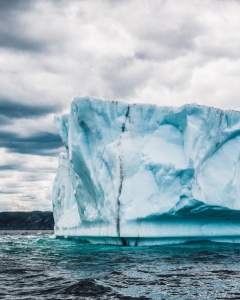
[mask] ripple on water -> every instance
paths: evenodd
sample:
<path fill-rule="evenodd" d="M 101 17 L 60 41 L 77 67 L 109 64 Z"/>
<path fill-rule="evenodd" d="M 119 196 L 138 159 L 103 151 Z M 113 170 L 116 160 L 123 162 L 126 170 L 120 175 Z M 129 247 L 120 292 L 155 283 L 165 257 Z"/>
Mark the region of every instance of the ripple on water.
<path fill-rule="evenodd" d="M 136 248 L 99 245 L 92 245 L 83 241 L 60 239 L 55 238 L 52 232 L 13 232 L 0 232 L 0 280 L 1 284 L 0 299 L 130 299 L 240 299 L 239 285 L 240 279 L 240 244 L 223 244 L 208 242 L 204 242 L 175 245 L 165 245 L 153 247 L 142 247 Z"/>

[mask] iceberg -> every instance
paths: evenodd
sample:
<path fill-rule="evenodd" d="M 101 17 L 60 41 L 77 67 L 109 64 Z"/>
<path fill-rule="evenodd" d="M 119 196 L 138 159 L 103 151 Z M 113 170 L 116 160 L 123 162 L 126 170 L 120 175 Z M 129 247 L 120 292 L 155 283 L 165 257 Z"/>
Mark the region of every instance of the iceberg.
<path fill-rule="evenodd" d="M 174 243 L 197 240 L 240 242 L 240 112 L 229 110 L 225 111 L 211 107 L 190 104 L 179 107 L 171 107 L 137 103 L 129 104 L 124 102 L 108 101 L 90 97 L 74 98 L 69 115 L 55 117 L 55 123 L 67 152 L 60 154 L 58 171 L 53 186 L 53 208 L 56 236 L 79 237 L 94 243 L 103 243 L 121 245 L 153 245 L 165 243 Z"/>

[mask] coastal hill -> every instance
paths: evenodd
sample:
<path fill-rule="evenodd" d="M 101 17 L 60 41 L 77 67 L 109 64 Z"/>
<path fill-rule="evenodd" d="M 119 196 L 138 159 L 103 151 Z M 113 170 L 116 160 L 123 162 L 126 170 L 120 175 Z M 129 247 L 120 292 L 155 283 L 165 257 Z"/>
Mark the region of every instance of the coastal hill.
<path fill-rule="evenodd" d="M 53 213 L 49 211 L 33 211 L 31 212 L 0 212 L 0 230 L 53 230 L 54 226 Z"/>

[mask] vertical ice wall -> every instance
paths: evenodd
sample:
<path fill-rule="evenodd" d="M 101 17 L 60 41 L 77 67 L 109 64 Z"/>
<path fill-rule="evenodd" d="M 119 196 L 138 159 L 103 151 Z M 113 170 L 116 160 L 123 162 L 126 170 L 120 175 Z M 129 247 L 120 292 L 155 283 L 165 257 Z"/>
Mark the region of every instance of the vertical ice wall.
<path fill-rule="evenodd" d="M 124 102 L 107 101 L 88 97 L 73 100 L 69 116 L 56 117 L 55 121 L 67 152 L 60 155 L 58 173 L 53 186 L 53 202 L 56 234 L 98 238 L 103 237 L 107 243 L 111 239 L 121 243 L 139 243 L 140 239 L 177 238 L 240 236 L 239 210 L 240 206 L 240 112 L 222 110 L 194 104 L 178 107 L 162 107 L 146 104 L 128 104 Z"/>

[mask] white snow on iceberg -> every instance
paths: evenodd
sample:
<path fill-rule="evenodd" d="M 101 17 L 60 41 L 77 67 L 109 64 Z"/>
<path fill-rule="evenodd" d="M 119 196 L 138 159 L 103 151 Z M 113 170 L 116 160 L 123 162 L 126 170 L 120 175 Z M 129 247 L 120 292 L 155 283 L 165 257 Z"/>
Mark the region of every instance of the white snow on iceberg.
<path fill-rule="evenodd" d="M 67 153 L 60 153 L 58 172 L 53 187 L 53 207 L 55 223 L 55 235 L 60 236 L 70 236 L 81 237 L 93 242 L 133 245 L 156 244 L 202 239 L 221 241 L 240 241 L 240 113 L 235 111 L 224 111 L 214 108 L 194 104 L 177 107 L 166 107 L 147 104 L 131 104 L 87 97 L 75 99 L 72 103 L 70 114 L 54 118 Z"/>

